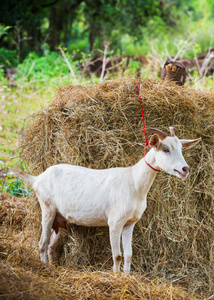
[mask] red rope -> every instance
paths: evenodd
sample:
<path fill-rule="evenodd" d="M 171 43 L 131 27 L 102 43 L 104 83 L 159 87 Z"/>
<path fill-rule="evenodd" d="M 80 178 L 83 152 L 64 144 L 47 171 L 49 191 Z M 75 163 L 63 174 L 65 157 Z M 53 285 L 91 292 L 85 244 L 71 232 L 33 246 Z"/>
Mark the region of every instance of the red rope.
<path fill-rule="evenodd" d="M 141 111 L 143 124 L 143 128 L 145 129 L 145 123 L 143 109 L 142 100 L 140 94 L 140 87 L 138 81 L 137 84 L 139 95 L 140 103 L 141 107 Z M 148 146 L 150 150 L 152 148 L 149 145 L 149 143 L 147 139 L 146 132 L 145 130 L 144 133 L 145 140 L 144 145 L 144 159 L 146 155 L 146 147 Z M 150 164 L 146 162 L 146 161 L 145 159 L 145 163 L 153 170 L 157 172 L 161 172 L 161 170 L 153 168 Z"/>
<path fill-rule="evenodd" d="M 145 123 L 143 109 L 142 99 L 140 95 L 140 87 L 138 81 L 137 84 L 139 95 L 141 110 L 143 125 L 144 130 L 145 128 Z M 144 143 L 144 158 L 146 154 L 146 148 L 148 145 L 149 149 L 151 149 L 149 145 L 149 143 L 147 139 L 146 131 L 144 131 L 145 142 Z"/>

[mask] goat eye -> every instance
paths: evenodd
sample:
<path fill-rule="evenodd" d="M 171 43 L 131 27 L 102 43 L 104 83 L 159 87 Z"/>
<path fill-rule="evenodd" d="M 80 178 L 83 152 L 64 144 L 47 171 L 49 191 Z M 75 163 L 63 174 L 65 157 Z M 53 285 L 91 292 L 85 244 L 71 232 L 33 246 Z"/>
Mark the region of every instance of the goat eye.
<path fill-rule="evenodd" d="M 163 148 L 163 152 L 165 153 L 169 153 L 170 152 L 169 148 Z"/>

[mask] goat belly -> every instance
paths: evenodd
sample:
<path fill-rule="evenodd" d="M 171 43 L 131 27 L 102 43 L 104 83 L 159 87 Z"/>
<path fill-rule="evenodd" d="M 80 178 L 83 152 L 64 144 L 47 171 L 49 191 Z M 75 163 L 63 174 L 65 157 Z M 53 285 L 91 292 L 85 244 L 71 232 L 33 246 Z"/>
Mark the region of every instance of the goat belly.
<path fill-rule="evenodd" d="M 108 226 L 108 222 L 107 224 L 108 219 L 107 219 L 106 215 L 95 215 L 93 211 L 90 213 L 81 212 L 77 212 L 70 214 L 66 215 L 66 220 L 67 218 L 68 222 L 78 225 L 87 226 Z"/>

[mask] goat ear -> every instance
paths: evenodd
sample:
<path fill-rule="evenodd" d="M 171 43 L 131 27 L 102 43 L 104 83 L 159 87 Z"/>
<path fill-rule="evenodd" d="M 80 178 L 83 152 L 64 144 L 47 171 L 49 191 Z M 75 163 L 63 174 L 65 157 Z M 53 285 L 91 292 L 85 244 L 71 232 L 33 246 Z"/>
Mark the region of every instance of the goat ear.
<path fill-rule="evenodd" d="M 200 140 L 201 142 L 201 138 L 197 138 L 199 139 L 191 140 L 187 140 L 181 139 L 180 141 L 182 145 L 183 148 L 190 148 L 197 144 Z"/>
<path fill-rule="evenodd" d="M 150 147 L 153 147 L 158 148 L 160 146 L 160 142 L 159 138 L 157 134 L 155 134 L 151 136 L 149 143 Z"/>

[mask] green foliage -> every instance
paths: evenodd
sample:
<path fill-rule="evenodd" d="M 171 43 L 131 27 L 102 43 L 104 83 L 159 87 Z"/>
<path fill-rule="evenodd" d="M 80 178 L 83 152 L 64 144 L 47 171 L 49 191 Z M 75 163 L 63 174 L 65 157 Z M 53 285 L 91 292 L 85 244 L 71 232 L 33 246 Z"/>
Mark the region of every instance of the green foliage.
<path fill-rule="evenodd" d="M 8 174 L 4 180 L 3 184 L 2 185 L 2 189 L 3 191 L 8 193 L 14 196 L 19 197 L 27 197 L 32 191 L 33 190 L 29 190 L 24 186 L 23 181 L 18 178 L 18 177 L 14 179 L 15 178 L 11 178 Z M 24 169 L 23 164 L 22 162 L 17 163 Z"/>
<path fill-rule="evenodd" d="M 29 53 L 22 63 L 18 65 L 18 72 L 16 75 L 16 80 L 23 79 L 24 76 L 25 81 L 36 80 L 47 80 L 52 78 L 61 76 L 62 77 L 66 75 L 69 75 L 70 73 L 68 66 L 62 56 L 55 52 L 51 52 L 47 50 L 46 49 L 45 56 L 40 56 L 38 55 L 34 52 Z M 74 62 L 70 61 L 71 65 L 75 68 L 78 62 Z"/>
<path fill-rule="evenodd" d="M 69 53 L 70 52 L 77 52 L 82 51 L 84 53 L 88 53 L 89 49 L 88 48 L 88 42 L 87 38 L 78 38 L 74 40 L 76 41 L 74 42 L 70 41 L 68 44 Z"/>
<path fill-rule="evenodd" d="M 1 24 L 0 25 L 0 39 L 3 35 L 7 35 L 8 34 L 8 30 L 13 27 L 9 26 L 5 26 Z"/>
<path fill-rule="evenodd" d="M 26 197 L 32 192 L 28 190 L 24 187 L 24 186 L 22 181 L 18 179 L 14 180 L 16 181 L 11 181 L 10 183 L 6 184 L 3 185 L 3 189 L 10 194 L 17 197 Z"/>
<path fill-rule="evenodd" d="M 17 49 L 19 59 L 22 60 L 30 52 L 35 51 L 41 55 L 44 43 L 47 43 L 51 51 L 55 51 L 60 44 L 70 50 L 79 50 L 95 54 L 98 49 L 103 51 L 104 43 L 108 42 L 110 45 L 109 49 L 115 53 L 132 54 L 148 54 L 152 45 L 162 54 L 166 54 L 166 48 L 171 55 L 175 55 L 178 51 L 177 39 L 180 43 L 184 42 L 190 37 L 193 44 L 198 43 L 202 51 L 206 51 L 213 42 L 213 31 L 214 5 L 213 0 L 168 0 L 164 1 L 148 0 L 92 0 L 79 0 L 43 1 L 29 0 L 21 1 L 12 0 L 8 1 L 4 1 L 1 6 L 1 13 L 0 36 L 2 33 L 6 45 L 13 49 Z M 187 53 L 189 57 L 193 57 L 194 53 L 191 50 Z M 127 42 L 131 42 L 133 49 Z M 10 62 L 13 67 L 15 62 Z M 138 53 L 135 53 L 135 48 Z"/>
<path fill-rule="evenodd" d="M 18 63 L 17 52 L 16 50 L 9 50 L 5 48 L 0 48 L 0 65 L 4 65 L 4 66 L 9 68 L 14 67 L 16 67 Z"/>
<path fill-rule="evenodd" d="M 0 70 L 0 81 L 4 81 L 5 79 L 4 75 L 4 71 L 1 67 Z"/>
<path fill-rule="evenodd" d="M 140 67 L 140 62 L 138 61 L 133 61 L 133 59 L 129 65 L 129 71 L 130 71 L 134 74 L 136 74 L 138 70 Z"/>
<path fill-rule="evenodd" d="M 154 0 L 148 0 L 144 1 L 140 0 L 123 1 L 117 0 L 106 1 L 100 0 L 95 1 L 83 1 L 83 2 L 79 9 L 79 13 L 76 17 L 82 18 L 82 14 L 84 16 L 85 32 L 88 36 L 90 51 L 94 50 L 94 46 L 99 49 L 103 49 L 103 45 L 106 41 L 111 42 L 112 48 L 119 48 L 121 40 L 124 34 L 128 34 L 138 40 L 142 38 L 141 30 L 142 26 L 145 26 L 150 18 L 154 15 L 160 15 L 160 11 L 158 2 Z"/>

